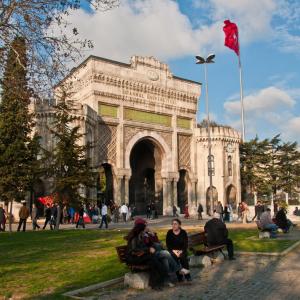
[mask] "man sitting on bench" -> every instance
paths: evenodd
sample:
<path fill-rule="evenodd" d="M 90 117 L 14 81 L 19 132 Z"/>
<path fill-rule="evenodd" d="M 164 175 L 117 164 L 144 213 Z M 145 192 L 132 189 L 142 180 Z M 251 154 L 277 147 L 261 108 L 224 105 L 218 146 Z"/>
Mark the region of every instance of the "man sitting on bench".
<path fill-rule="evenodd" d="M 271 209 L 269 208 L 267 208 L 265 212 L 263 212 L 261 216 L 258 225 L 259 223 L 259 227 L 263 230 L 267 230 L 270 231 L 270 237 L 272 238 L 276 238 L 277 234 L 278 227 L 277 225 L 273 223 L 271 216 Z"/>
<path fill-rule="evenodd" d="M 213 218 L 206 223 L 204 229 L 208 246 L 213 246 L 226 245 L 227 247 L 228 254 L 229 260 L 235 260 L 232 240 L 228 238 L 228 231 L 225 224 L 220 219 L 220 217 L 218 213 L 214 213 L 214 214 Z"/>

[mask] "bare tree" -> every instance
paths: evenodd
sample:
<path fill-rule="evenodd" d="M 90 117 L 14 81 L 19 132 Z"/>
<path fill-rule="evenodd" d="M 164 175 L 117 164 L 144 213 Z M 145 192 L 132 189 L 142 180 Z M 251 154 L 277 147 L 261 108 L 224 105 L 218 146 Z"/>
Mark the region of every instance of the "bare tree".
<path fill-rule="evenodd" d="M 78 33 L 79 29 L 73 27 L 67 21 L 68 15 L 82 7 L 82 5 L 89 5 L 92 10 L 107 10 L 111 9 L 119 4 L 119 0 L 0 0 L 0 79 L 3 78 L 3 66 L 13 41 L 15 37 L 21 37 L 25 39 L 27 47 L 27 51 L 28 63 L 27 67 L 29 80 L 29 85 L 36 94 L 42 97 L 51 91 L 53 86 L 66 75 L 69 70 L 70 63 L 75 61 L 80 58 L 82 49 L 93 47 L 92 41 L 78 38 Z M 18 49 L 13 49 L 18 57 Z M 22 65 L 21 59 L 18 64 Z"/>

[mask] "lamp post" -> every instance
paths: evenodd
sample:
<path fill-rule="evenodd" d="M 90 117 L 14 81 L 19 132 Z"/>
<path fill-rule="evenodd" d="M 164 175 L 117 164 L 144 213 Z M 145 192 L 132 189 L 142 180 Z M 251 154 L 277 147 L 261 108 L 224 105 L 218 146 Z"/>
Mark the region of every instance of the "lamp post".
<path fill-rule="evenodd" d="M 210 190 L 209 194 L 210 200 L 210 214 L 212 215 L 214 210 L 213 195 L 213 183 L 212 179 L 213 173 L 212 161 L 211 146 L 211 140 L 210 125 L 209 104 L 208 90 L 207 71 L 207 64 L 212 63 L 214 63 L 215 54 L 209 54 L 206 59 L 200 56 L 196 56 L 196 64 L 203 64 L 204 66 L 205 84 L 206 98 L 205 96 L 206 102 L 206 109 L 207 123 L 208 147 L 208 171 L 210 186 Z"/>

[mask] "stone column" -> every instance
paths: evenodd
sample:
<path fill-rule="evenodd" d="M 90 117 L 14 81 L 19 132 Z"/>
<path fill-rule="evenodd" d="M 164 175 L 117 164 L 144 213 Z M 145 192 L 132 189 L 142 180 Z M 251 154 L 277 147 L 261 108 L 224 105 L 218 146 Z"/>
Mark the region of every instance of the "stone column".
<path fill-rule="evenodd" d="M 117 180 L 117 185 L 115 189 L 116 193 L 116 204 L 121 205 L 122 197 L 122 181 L 123 177 L 122 176 L 118 176 L 116 182 Z"/>
<path fill-rule="evenodd" d="M 173 182 L 173 206 L 174 204 L 177 208 L 178 205 L 177 192 L 177 181 L 174 177 Z"/>
<path fill-rule="evenodd" d="M 124 180 L 125 192 L 125 197 L 124 201 L 125 199 L 125 204 L 129 204 L 129 176 L 124 176 Z"/>
<path fill-rule="evenodd" d="M 190 214 L 192 215 L 196 215 L 197 213 L 197 209 L 196 192 L 196 187 L 197 181 L 198 180 L 194 179 L 192 180 L 191 181 L 191 200 L 190 207 L 189 211 L 190 209 Z"/>

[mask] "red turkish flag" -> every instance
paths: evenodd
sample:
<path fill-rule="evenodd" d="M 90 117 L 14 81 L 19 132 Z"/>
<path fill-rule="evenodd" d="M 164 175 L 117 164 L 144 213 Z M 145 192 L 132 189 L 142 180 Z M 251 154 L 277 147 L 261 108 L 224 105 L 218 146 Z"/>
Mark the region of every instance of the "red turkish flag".
<path fill-rule="evenodd" d="M 226 46 L 235 51 L 238 56 L 239 56 L 239 47 L 238 32 L 238 28 L 236 24 L 231 22 L 229 21 L 231 20 L 225 20 L 224 23 L 225 24 L 223 28 L 224 34 L 225 32 L 225 46 Z"/>

